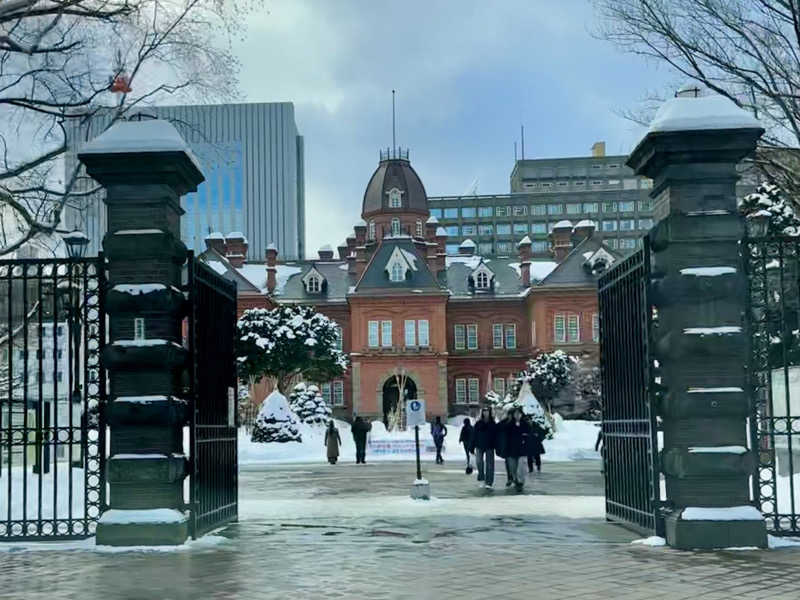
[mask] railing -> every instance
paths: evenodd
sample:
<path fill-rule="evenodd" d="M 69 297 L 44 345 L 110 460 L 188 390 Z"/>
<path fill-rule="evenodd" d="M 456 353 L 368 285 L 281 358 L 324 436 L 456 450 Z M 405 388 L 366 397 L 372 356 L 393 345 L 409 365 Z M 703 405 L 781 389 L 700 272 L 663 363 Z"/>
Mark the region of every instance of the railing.
<path fill-rule="evenodd" d="M 381 161 L 390 160 L 409 160 L 409 150 L 398 147 L 394 148 L 381 149 L 379 152 Z"/>

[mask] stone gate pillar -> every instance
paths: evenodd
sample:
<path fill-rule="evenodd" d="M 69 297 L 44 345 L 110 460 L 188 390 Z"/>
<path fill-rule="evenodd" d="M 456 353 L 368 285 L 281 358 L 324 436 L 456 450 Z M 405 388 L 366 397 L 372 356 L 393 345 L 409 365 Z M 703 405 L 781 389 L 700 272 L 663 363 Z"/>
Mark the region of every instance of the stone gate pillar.
<path fill-rule="evenodd" d="M 110 490 L 110 508 L 102 515 L 97 527 L 97 543 L 112 545 L 163 545 L 184 543 L 188 534 L 188 515 L 184 510 L 183 481 L 188 471 L 183 445 L 183 427 L 188 421 L 188 404 L 183 395 L 188 354 L 182 345 L 182 320 L 187 305 L 180 286 L 187 250 L 180 240 L 180 196 L 195 189 L 203 179 L 199 166 L 180 135 L 169 122 L 154 120 L 118 123 L 89 143 L 78 155 L 90 175 L 105 188 L 108 228 L 103 244 L 108 263 L 109 287 L 106 304 L 110 321 L 110 340 L 101 357 L 110 377 L 109 405 L 105 409 L 110 430 L 110 450 L 107 473 Z"/>
<path fill-rule="evenodd" d="M 743 221 L 738 214 L 736 198 L 737 164 L 753 152 L 763 129 L 757 120 L 725 98 L 691 89 L 680 92 L 660 108 L 649 130 L 627 161 L 637 174 L 652 178 L 656 214 L 661 219 L 652 233 L 653 302 L 657 310 L 652 339 L 660 385 L 657 410 L 663 424 L 662 472 L 666 480 L 666 537 L 670 546 L 687 549 L 766 545 L 765 522 L 751 502 L 749 478 L 754 472 L 755 457 L 747 448 L 747 419 L 750 409 L 746 371 L 750 345 L 745 319 L 747 284 L 740 265 L 738 243 L 743 233 Z"/>

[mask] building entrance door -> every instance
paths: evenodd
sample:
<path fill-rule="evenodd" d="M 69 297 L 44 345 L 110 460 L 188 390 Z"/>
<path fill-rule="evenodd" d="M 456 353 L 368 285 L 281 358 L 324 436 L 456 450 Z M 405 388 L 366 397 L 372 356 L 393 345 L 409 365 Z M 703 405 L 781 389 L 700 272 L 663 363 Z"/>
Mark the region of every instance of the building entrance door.
<path fill-rule="evenodd" d="M 399 403 L 400 399 L 399 386 L 401 382 L 398 381 L 398 377 L 392 376 L 385 381 L 383 388 L 383 420 L 388 430 L 392 424 L 392 420 L 399 414 Z M 406 376 L 403 387 L 403 400 L 413 399 L 417 398 L 417 387 L 415 383 L 411 378 Z"/>

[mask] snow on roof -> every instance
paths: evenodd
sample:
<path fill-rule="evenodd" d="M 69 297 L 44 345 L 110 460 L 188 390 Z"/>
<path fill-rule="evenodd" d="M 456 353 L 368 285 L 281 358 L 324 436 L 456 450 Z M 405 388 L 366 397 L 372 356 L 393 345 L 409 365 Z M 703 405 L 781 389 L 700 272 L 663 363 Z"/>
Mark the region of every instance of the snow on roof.
<path fill-rule="evenodd" d="M 544 279 L 558 266 L 558 262 L 548 261 L 531 261 L 530 266 L 530 271 L 531 279 L 540 281 Z"/>
<path fill-rule="evenodd" d="M 592 227 L 596 228 L 597 226 L 595 222 L 591 220 L 585 219 L 580 221 L 575 225 L 575 228 L 590 227 Z"/>
<path fill-rule="evenodd" d="M 521 275 L 520 263 L 516 262 L 510 262 L 509 264 L 508 262 L 508 267 L 513 268 L 519 278 Z"/>
<path fill-rule="evenodd" d="M 245 239 L 246 241 L 246 238 L 242 232 L 237 231 L 228 233 L 225 237 L 228 239 Z"/>
<path fill-rule="evenodd" d="M 426 222 L 429 224 L 438 224 L 439 222 L 437 217 L 432 215 L 431 215 Z"/>
<path fill-rule="evenodd" d="M 412 270 L 416 271 L 417 269 L 416 261 L 416 257 L 413 253 L 408 251 L 404 249 L 400 249 L 404 257 L 408 262 Z"/>
<path fill-rule="evenodd" d="M 518 243 L 518 247 L 519 246 L 526 244 L 532 244 L 532 242 L 529 236 L 525 235 Z"/>
<path fill-rule="evenodd" d="M 438 227 L 436 230 L 436 236 L 444 236 L 444 237 L 448 236 L 448 234 L 446 230 L 442 227 Z"/>
<path fill-rule="evenodd" d="M 461 243 L 459 247 L 468 248 L 475 248 L 476 246 L 475 242 L 468 238 Z"/>
<path fill-rule="evenodd" d="M 171 122 L 159 119 L 136 121 L 119 121 L 95 138 L 87 143 L 79 150 L 79 154 L 104 154 L 150 152 L 184 152 L 197 168 L 202 171 L 200 164 L 185 141 Z"/>
<path fill-rule="evenodd" d="M 355 227 L 366 227 L 367 225 L 367 223 L 362 219 L 355 224 Z"/>
<path fill-rule="evenodd" d="M 457 256 L 449 256 L 445 257 L 446 267 L 448 267 L 456 263 L 460 263 L 471 269 L 475 269 L 482 262 L 482 257 L 478 255 L 467 256 L 465 255 L 461 255 Z"/>
<path fill-rule="evenodd" d="M 267 293 L 267 276 L 265 264 L 246 264 L 236 270 L 263 293 Z M 302 269 L 295 265 L 279 265 L 275 266 L 276 272 L 276 286 L 274 293 L 277 295 L 281 294 L 288 280 L 294 275 L 300 273 Z"/>
<path fill-rule="evenodd" d="M 761 123 L 751 114 L 738 106 L 728 98 L 717 94 L 711 94 L 704 96 L 679 96 L 668 100 L 659 108 L 647 132 L 659 132 L 689 130 L 755 128 L 762 128 Z"/>
<path fill-rule="evenodd" d="M 277 251 L 277 247 L 275 243 L 274 242 L 270 242 L 272 243 L 269 243 L 266 249 L 269 250 L 273 250 Z"/>
<path fill-rule="evenodd" d="M 222 262 L 213 260 L 208 260 L 207 265 L 213 269 L 217 273 L 222 275 L 227 272 L 227 268 Z"/>
<path fill-rule="evenodd" d="M 562 220 L 558 222 L 553 226 L 553 229 L 558 229 L 567 228 L 571 229 L 573 228 L 572 223 L 568 220 Z"/>
<path fill-rule="evenodd" d="M 220 239 L 224 240 L 225 239 L 222 233 L 218 232 L 215 231 L 208 234 L 205 238 L 205 240 L 216 239 Z"/>
<path fill-rule="evenodd" d="M 328 244 L 325 244 L 319 248 L 319 252 L 331 252 L 333 251 L 332 247 Z"/>

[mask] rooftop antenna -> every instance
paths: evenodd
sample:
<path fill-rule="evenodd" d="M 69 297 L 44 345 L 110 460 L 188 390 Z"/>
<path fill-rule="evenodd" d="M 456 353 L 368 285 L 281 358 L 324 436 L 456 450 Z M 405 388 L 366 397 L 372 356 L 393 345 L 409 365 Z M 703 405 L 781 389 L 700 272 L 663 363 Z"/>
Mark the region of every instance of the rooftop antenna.
<path fill-rule="evenodd" d="M 395 106 L 395 91 L 393 88 L 392 93 L 392 133 L 393 137 L 392 144 L 393 151 L 396 155 L 396 141 Z"/>
<path fill-rule="evenodd" d="M 524 135 L 524 125 L 521 125 L 521 159 L 525 161 L 525 154 Z"/>
<path fill-rule="evenodd" d="M 518 142 L 514 141 L 514 159 L 516 163 L 518 159 L 517 148 L 517 143 Z"/>

